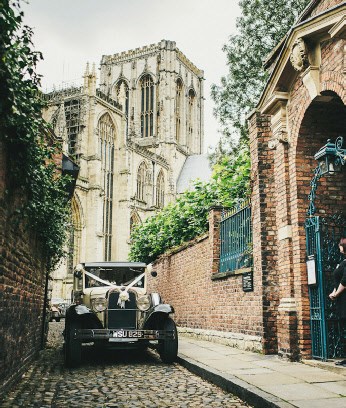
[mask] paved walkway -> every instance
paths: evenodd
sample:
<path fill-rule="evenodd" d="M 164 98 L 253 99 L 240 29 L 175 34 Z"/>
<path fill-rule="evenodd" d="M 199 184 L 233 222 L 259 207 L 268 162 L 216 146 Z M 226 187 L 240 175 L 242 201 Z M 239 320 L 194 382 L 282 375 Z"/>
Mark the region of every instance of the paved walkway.
<path fill-rule="evenodd" d="M 310 360 L 302 363 L 294 363 L 282 360 L 275 356 L 265 356 L 255 353 L 245 351 L 215 343 L 198 340 L 180 335 L 179 340 L 179 362 L 191 371 L 236 395 L 253 406 L 260 408 L 275 407 L 286 408 L 290 407 L 311 408 L 346 408 L 346 367 L 336 367 L 333 362 L 324 363 Z"/>

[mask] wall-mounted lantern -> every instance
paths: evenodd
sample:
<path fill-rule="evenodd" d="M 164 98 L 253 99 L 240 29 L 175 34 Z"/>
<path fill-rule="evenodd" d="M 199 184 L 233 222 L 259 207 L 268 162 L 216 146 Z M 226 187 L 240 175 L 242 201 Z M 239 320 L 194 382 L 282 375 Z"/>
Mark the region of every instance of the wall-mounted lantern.
<path fill-rule="evenodd" d="M 308 197 L 309 201 L 309 207 L 307 213 L 308 216 L 314 216 L 316 209 L 314 202 L 316 197 L 316 192 L 318 184 L 319 179 L 323 176 L 330 176 L 338 172 L 341 172 L 342 167 L 346 161 L 346 149 L 343 149 L 343 137 L 339 136 L 333 144 L 329 138 L 325 145 L 313 156 L 318 161 L 318 165 L 314 171 L 314 175 L 310 183 L 311 189 L 310 193 Z"/>
<path fill-rule="evenodd" d="M 346 157 L 346 149 L 342 149 L 343 143 L 343 137 L 339 136 L 333 144 L 329 138 L 325 145 L 313 156 L 318 162 L 320 172 L 320 176 L 329 176 L 341 171 L 342 167 L 345 163 Z"/>
<path fill-rule="evenodd" d="M 67 156 L 64 153 L 62 156 L 62 174 L 70 176 L 71 180 L 70 181 L 67 185 L 66 187 L 68 195 L 68 199 L 71 199 L 73 195 L 80 168 L 79 167 L 78 165 Z"/>

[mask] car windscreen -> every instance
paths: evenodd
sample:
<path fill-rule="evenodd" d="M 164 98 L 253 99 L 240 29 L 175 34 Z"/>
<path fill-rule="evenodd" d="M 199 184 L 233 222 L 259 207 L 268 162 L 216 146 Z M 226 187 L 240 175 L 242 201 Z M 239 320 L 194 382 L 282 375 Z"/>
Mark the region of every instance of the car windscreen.
<path fill-rule="evenodd" d="M 93 275 L 101 280 L 113 285 L 122 286 L 122 285 L 126 286 L 130 284 L 140 275 L 144 272 L 144 268 L 118 267 L 95 267 L 91 268 L 86 268 L 86 271 Z M 107 286 L 95 278 L 86 274 L 85 279 L 85 288 L 92 287 Z M 144 277 L 133 286 L 143 288 L 144 286 Z"/>

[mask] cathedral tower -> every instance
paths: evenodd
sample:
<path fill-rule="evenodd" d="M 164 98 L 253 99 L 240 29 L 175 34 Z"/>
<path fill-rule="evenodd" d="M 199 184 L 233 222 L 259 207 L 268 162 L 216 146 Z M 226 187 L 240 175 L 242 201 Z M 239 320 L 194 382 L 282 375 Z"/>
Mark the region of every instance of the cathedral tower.
<path fill-rule="evenodd" d="M 163 40 L 159 43 L 112 55 L 103 55 L 100 66 L 100 79 L 98 88 L 95 67 L 87 66 L 84 76 L 84 86 L 72 87 L 47 94 L 48 107 L 44 113 L 44 118 L 52 123 L 55 133 L 63 139 L 65 150 L 80 165 L 80 173 L 73 201 L 69 257 L 58 273 L 61 278 L 57 295 L 66 297 L 73 266 L 80 261 L 127 260 L 131 228 L 176 198 L 178 179 L 187 157 L 203 154 L 203 73 L 176 46 L 176 42 Z"/>

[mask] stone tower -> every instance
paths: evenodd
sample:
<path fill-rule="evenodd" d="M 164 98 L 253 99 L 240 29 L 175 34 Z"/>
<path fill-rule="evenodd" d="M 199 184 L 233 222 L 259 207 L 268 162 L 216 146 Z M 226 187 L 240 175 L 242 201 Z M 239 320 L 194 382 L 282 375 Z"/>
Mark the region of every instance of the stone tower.
<path fill-rule="evenodd" d="M 45 119 L 52 123 L 55 133 L 63 139 L 65 151 L 71 155 L 81 168 L 72 205 L 72 224 L 70 233 L 69 256 L 57 273 L 56 285 L 53 289 L 53 296 L 68 297 L 73 266 L 80 261 L 127 260 L 131 228 L 176 198 L 178 178 L 188 156 L 203 154 L 203 73 L 176 46 L 176 42 L 163 40 L 159 43 L 112 55 L 104 55 L 101 60 L 99 88 L 94 65 L 85 69 L 83 86 L 66 88 L 46 95 L 48 106 L 44 114 Z"/>

